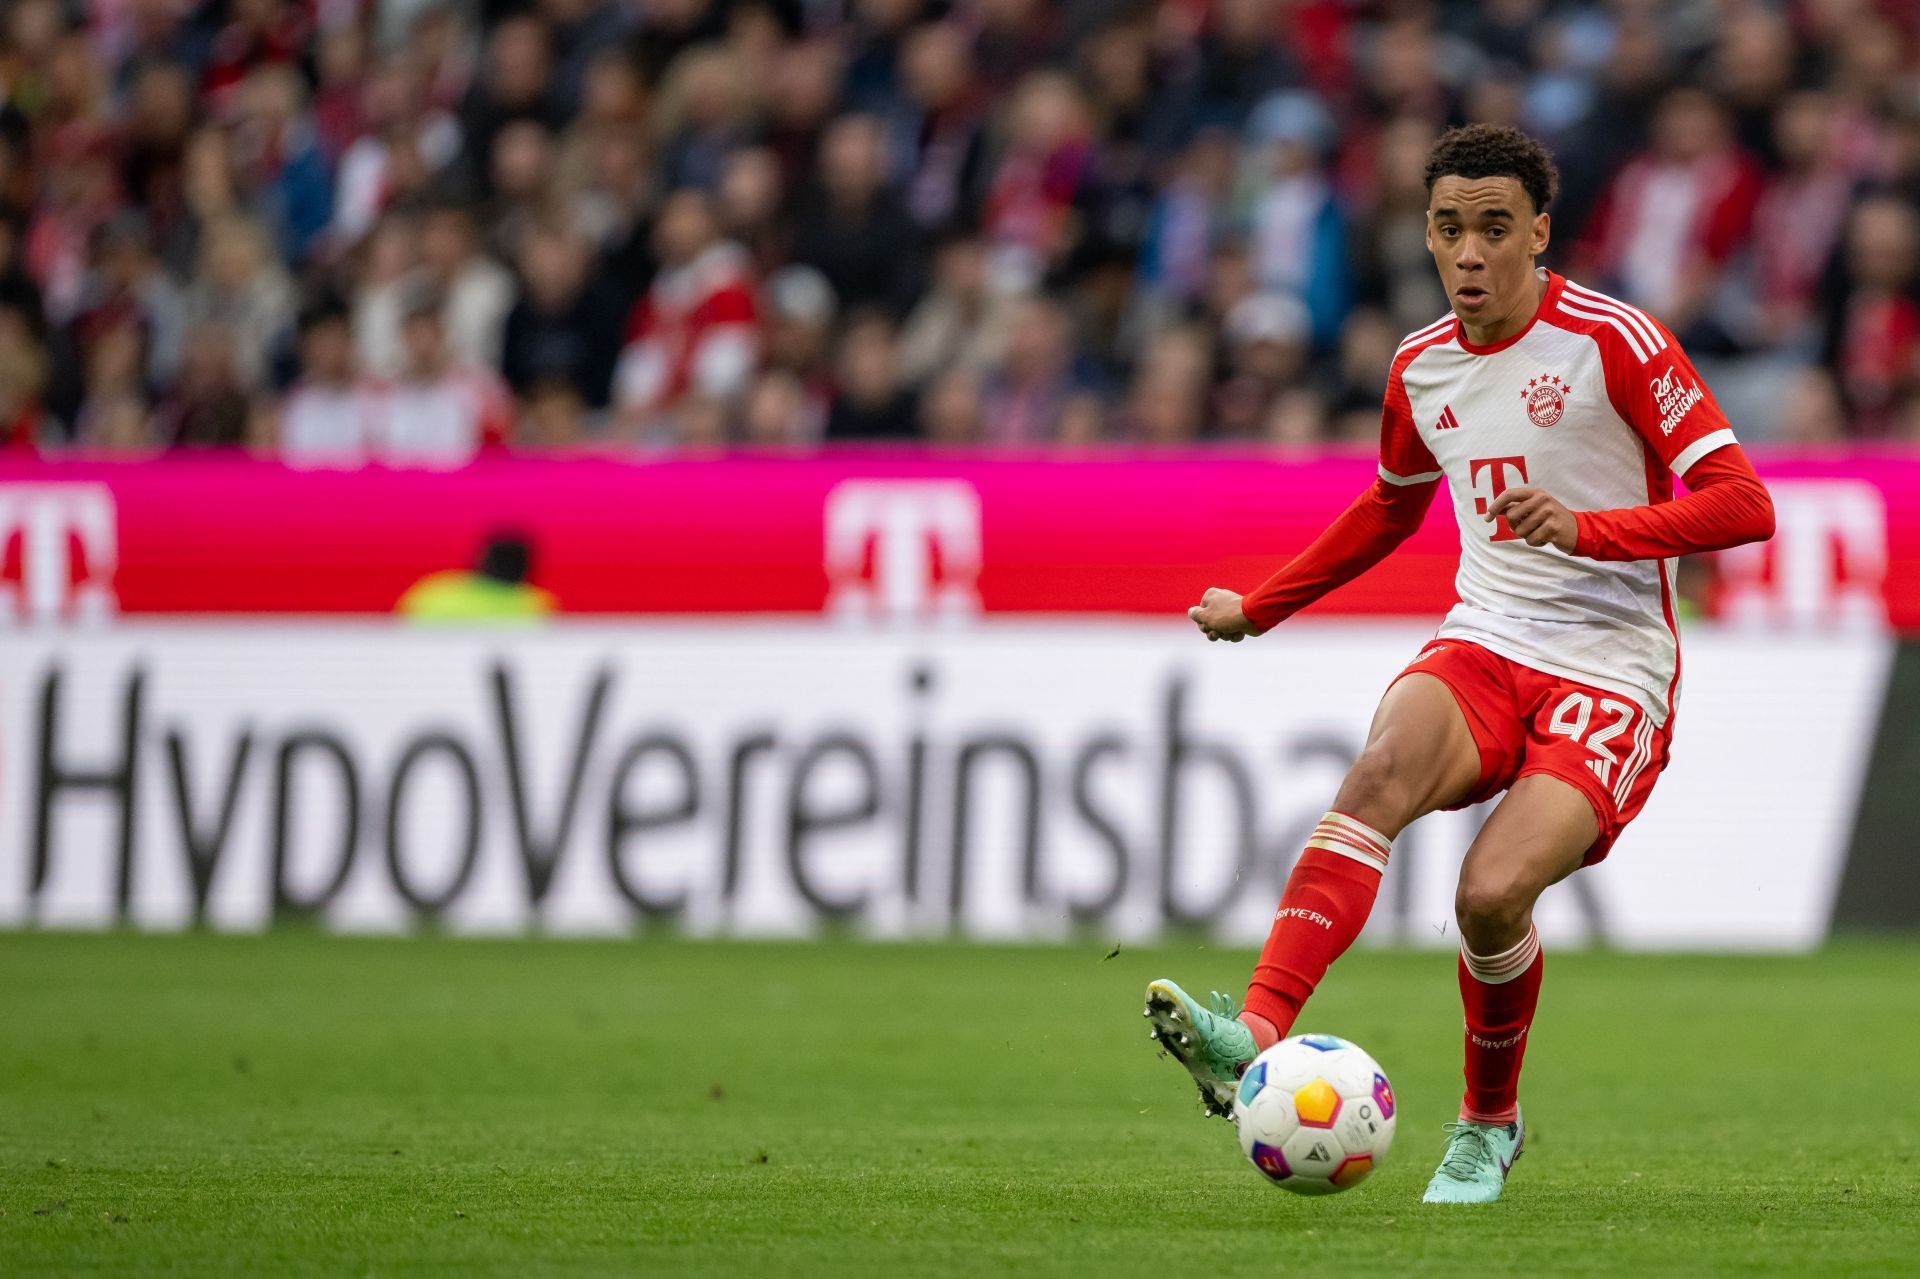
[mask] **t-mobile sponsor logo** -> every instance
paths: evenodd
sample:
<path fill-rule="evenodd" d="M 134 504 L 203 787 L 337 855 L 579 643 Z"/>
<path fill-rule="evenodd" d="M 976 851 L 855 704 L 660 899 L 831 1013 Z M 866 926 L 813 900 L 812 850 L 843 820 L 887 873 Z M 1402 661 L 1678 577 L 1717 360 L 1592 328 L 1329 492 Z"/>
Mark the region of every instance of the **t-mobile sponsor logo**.
<path fill-rule="evenodd" d="M 1282 907 L 1276 913 L 1275 918 L 1276 922 L 1289 917 L 1294 917 L 1330 930 L 1333 926 L 1330 918 L 1316 911 L 1302 907 Z"/>
<path fill-rule="evenodd" d="M 826 497 L 824 564 L 830 584 L 827 612 L 863 620 L 971 616 L 981 609 L 975 586 L 981 560 L 981 512 L 979 494 L 969 482 L 958 480 L 850 480 L 837 485 Z"/>
<path fill-rule="evenodd" d="M 1776 534 L 1770 541 L 1731 548 L 1717 556 L 1721 583 L 1721 613 L 1728 620 L 1765 629 L 1795 627 L 1823 630 L 1883 630 L 1887 624 L 1885 585 L 1889 569 L 1889 525 L 1886 495 L 1869 480 L 1849 479 L 1780 479 L 1769 483 L 1776 514 Z"/>
<path fill-rule="evenodd" d="M 0 484 L 0 624 L 102 619 L 115 613 L 114 575 L 117 557 L 116 507 L 111 490 L 99 484 Z"/>
<path fill-rule="evenodd" d="M 1523 1027 L 1520 1031 L 1509 1037 L 1498 1040 L 1484 1039 L 1468 1029 L 1467 1033 L 1469 1041 L 1475 1046 L 1483 1049 L 1498 1050 L 1509 1049 L 1517 1046 L 1527 1033 L 1528 1027 Z"/>

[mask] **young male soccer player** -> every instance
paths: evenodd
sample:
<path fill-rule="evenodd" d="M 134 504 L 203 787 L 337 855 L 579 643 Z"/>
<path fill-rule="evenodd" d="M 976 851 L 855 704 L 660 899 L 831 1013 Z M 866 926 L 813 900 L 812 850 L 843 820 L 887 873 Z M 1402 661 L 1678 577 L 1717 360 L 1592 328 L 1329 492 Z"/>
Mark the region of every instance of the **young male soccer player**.
<path fill-rule="evenodd" d="M 1189 615 L 1210 641 L 1258 636 L 1382 559 L 1418 527 L 1444 477 L 1460 527 L 1459 604 L 1380 701 L 1366 744 L 1291 874 L 1240 1013 L 1218 993 L 1204 1007 L 1169 980 L 1149 985 L 1146 1008 L 1157 1038 L 1192 1074 L 1210 1111 L 1227 1113 L 1238 1074 L 1257 1052 L 1287 1035 L 1304 1002 L 1365 924 L 1397 834 L 1421 815 L 1505 795 L 1472 843 L 1460 871 L 1455 907 L 1462 943 L 1457 975 L 1465 1011 L 1465 1096 L 1426 1202 L 1495 1201 L 1525 1138 L 1516 1089 L 1544 966 L 1531 912 L 1544 888 L 1602 857 L 1643 805 L 1668 756 L 1680 669 L 1669 558 L 1769 538 L 1772 505 L 1714 399 L 1668 329 L 1642 311 L 1535 266 L 1548 244 L 1556 172 L 1546 151 L 1520 130 L 1478 124 L 1446 133 L 1428 159 L 1428 240 L 1452 310 L 1401 342 L 1386 384 L 1378 479 L 1310 546 L 1248 596 L 1210 588 Z M 1676 474 L 1690 492 L 1673 498 Z"/>

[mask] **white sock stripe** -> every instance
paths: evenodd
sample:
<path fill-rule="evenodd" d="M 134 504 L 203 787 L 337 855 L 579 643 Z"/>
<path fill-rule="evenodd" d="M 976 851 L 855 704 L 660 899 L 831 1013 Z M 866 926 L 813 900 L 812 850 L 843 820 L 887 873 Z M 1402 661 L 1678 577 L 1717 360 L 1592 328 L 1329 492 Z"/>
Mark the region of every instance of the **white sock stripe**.
<path fill-rule="evenodd" d="M 1318 849 L 1343 856 L 1384 873 L 1388 864 L 1387 860 L 1371 852 L 1362 850 L 1351 843 L 1318 836 L 1307 840 L 1305 847 L 1309 849 Z"/>
<path fill-rule="evenodd" d="M 1624 339 L 1633 351 L 1637 360 L 1644 364 L 1651 358 L 1651 354 L 1624 321 L 1616 317 L 1582 309 L 1563 299 L 1560 309 L 1568 315 L 1578 318 L 1607 324 L 1614 328 Z"/>
<path fill-rule="evenodd" d="M 1641 334 L 1644 339 L 1656 352 L 1665 348 L 1666 343 L 1657 326 L 1644 312 L 1616 298 L 1568 281 L 1565 292 L 1571 294 L 1582 302 L 1602 311 L 1609 311 L 1620 315 Z"/>
<path fill-rule="evenodd" d="M 1376 846 L 1383 856 L 1391 855 L 1391 840 L 1373 828 L 1345 814 L 1330 810 L 1321 820 L 1320 826 L 1331 825 L 1354 833 Z"/>
<path fill-rule="evenodd" d="M 1478 955 L 1472 952 L 1462 942 L 1462 952 L 1471 964 L 1476 964 L 1496 967 L 1513 960 L 1520 956 L 1531 947 L 1537 946 L 1537 927 L 1530 926 L 1529 931 L 1521 940 L 1505 950 L 1488 955 Z"/>
<path fill-rule="evenodd" d="M 1519 976 L 1531 966 L 1540 951 L 1537 929 L 1530 927 L 1528 934 L 1512 948 L 1492 956 L 1476 956 L 1462 945 L 1461 953 L 1469 971 L 1476 979 L 1488 984 L 1502 984 Z"/>
<path fill-rule="evenodd" d="M 1471 964 L 1467 965 L 1470 975 L 1480 982 L 1487 984 L 1505 984 L 1522 975 L 1532 964 L 1538 956 L 1539 952 L 1536 948 L 1526 956 L 1526 961 L 1509 968 L 1494 970 L 1480 969 Z"/>

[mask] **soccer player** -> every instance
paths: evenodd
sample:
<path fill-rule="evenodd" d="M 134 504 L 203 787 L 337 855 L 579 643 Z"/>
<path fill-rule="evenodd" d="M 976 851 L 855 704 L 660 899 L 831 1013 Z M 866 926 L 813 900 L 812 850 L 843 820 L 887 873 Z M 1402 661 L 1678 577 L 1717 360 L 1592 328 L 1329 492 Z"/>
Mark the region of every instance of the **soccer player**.
<path fill-rule="evenodd" d="M 1452 309 L 1399 344 L 1385 391 L 1378 479 L 1315 542 L 1248 595 L 1210 588 L 1189 615 L 1209 641 L 1258 636 L 1381 560 L 1417 528 L 1444 478 L 1462 535 L 1457 606 L 1381 699 L 1365 745 L 1291 873 L 1240 1012 L 1219 993 L 1205 1007 L 1165 979 L 1147 987 L 1147 1013 L 1156 1037 L 1191 1073 L 1210 1112 L 1229 1113 L 1237 1075 L 1258 1052 L 1288 1034 L 1303 1004 L 1366 922 L 1398 833 L 1424 814 L 1504 796 L 1467 851 L 1454 904 L 1462 943 L 1457 975 L 1465 1013 L 1465 1094 L 1426 1202 L 1495 1201 L 1525 1137 L 1516 1088 L 1544 969 L 1532 908 L 1546 887 L 1601 859 L 1642 806 L 1668 758 L 1680 670 L 1670 558 L 1768 538 L 1773 506 L 1713 398 L 1670 331 L 1644 312 L 1535 265 L 1548 246 L 1557 174 L 1548 153 L 1519 129 L 1478 124 L 1445 133 L 1428 158 L 1428 242 Z M 1674 475 L 1690 490 L 1674 498 Z"/>

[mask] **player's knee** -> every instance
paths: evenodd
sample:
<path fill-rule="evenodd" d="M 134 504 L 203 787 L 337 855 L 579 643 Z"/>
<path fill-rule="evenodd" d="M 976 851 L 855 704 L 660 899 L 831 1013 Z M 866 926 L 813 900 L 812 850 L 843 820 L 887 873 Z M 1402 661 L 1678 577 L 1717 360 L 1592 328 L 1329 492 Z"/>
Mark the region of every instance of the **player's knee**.
<path fill-rule="evenodd" d="M 1456 919 L 1470 946 L 1478 938 L 1507 936 L 1526 921 L 1538 896 L 1537 889 L 1524 877 L 1504 872 L 1497 867 L 1464 871 L 1456 891 Z"/>
<path fill-rule="evenodd" d="M 1420 814 L 1408 812 L 1413 790 L 1408 781 L 1408 762 L 1400 759 L 1398 751 L 1386 741 L 1369 744 L 1359 755 L 1350 769 L 1336 798 L 1335 808 L 1376 825 L 1396 829 Z"/>

